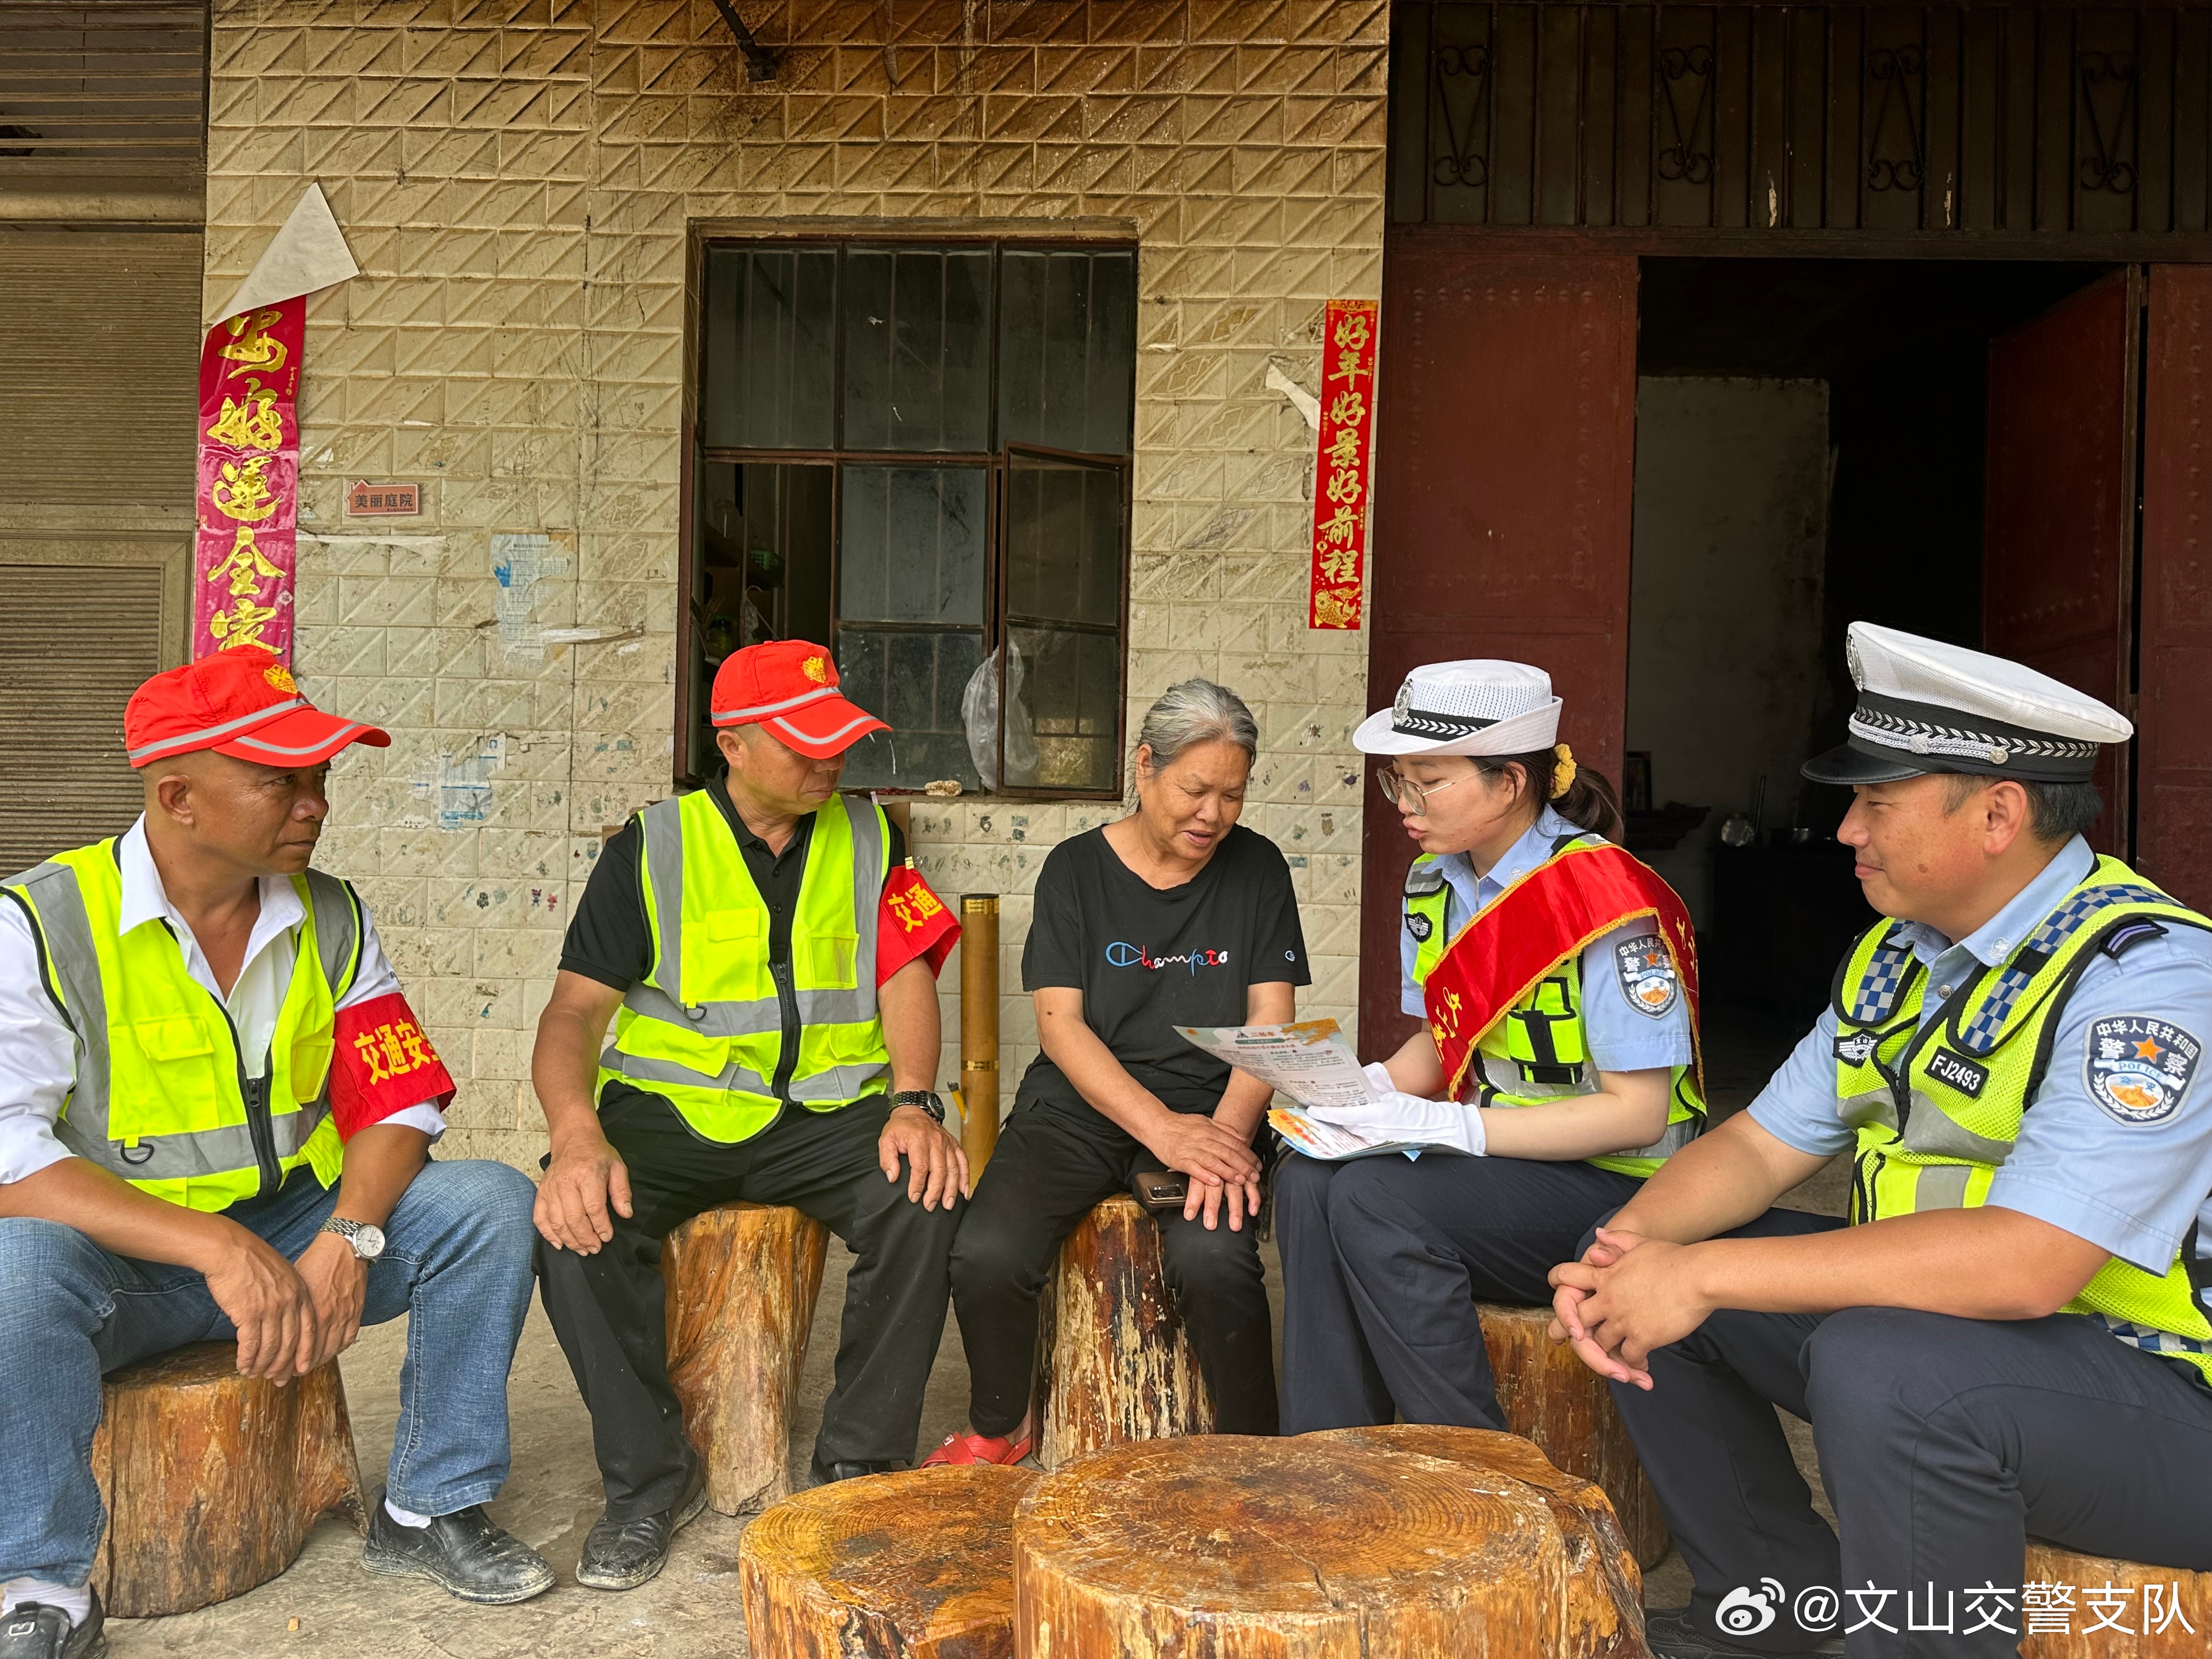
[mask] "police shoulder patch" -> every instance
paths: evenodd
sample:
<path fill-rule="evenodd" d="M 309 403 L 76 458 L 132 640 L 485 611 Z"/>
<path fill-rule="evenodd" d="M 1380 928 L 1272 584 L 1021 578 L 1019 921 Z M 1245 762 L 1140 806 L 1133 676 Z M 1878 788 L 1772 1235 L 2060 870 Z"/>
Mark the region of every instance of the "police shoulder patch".
<path fill-rule="evenodd" d="M 1631 1006 L 1654 1018 L 1663 1017 L 1674 1006 L 1680 991 L 1673 961 L 1661 937 L 1653 932 L 1615 943 L 1613 950 L 1614 963 L 1624 995 Z"/>
<path fill-rule="evenodd" d="M 2109 1115 L 2126 1125 L 2148 1125 L 2162 1121 L 2178 1112 L 2203 1051 L 2201 1041 L 2188 1030 L 2155 1016 L 2130 1014 L 2100 1018 L 2090 1024 L 2086 1041 L 2085 1083 L 2093 1099 Z"/>
<path fill-rule="evenodd" d="M 1430 917 L 1421 911 L 1408 910 L 1405 917 L 1405 923 L 1407 933 L 1416 942 L 1426 942 L 1433 931 L 1433 924 Z"/>

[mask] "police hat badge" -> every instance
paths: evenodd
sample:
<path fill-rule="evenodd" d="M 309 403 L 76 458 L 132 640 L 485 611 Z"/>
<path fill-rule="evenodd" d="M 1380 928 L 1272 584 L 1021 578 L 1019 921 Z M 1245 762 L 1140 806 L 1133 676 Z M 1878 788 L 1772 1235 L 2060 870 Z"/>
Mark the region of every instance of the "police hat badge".
<path fill-rule="evenodd" d="M 2202 1042 L 2185 1029 L 2148 1015 L 2122 1015 L 2093 1020 L 2087 1037 L 2086 1081 L 2090 1095 L 2107 1115 L 2127 1125 L 2148 1125 L 2166 1120 L 2178 1111 L 2202 1052 Z"/>
<path fill-rule="evenodd" d="M 1674 1007 L 1680 991 L 1673 961 L 1659 935 L 1656 932 L 1617 943 L 1613 951 L 1623 994 L 1632 1007 L 1655 1018 L 1662 1017 Z"/>

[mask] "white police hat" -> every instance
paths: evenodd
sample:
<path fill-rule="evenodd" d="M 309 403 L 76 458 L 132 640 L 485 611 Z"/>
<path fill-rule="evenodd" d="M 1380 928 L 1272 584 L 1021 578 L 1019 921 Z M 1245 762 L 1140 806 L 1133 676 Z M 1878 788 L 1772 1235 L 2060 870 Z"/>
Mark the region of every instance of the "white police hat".
<path fill-rule="evenodd" d="M 2092 777 L 2100 745 L 2126 741 L 2133 733 L 2130 722 L 2105 704 L 2036 671 L 2004 659 L 1863 622 L 1853 622 L 1847 633 L 1847 659 L 1859 693 L 1845 744 L 1805 763 L 1802 775 L 1816 781 L 1852 785 L 1893 781 L 1923 774 L 1959 772 L 2045 782 L 2087 781 Z"/>
<path fill-rule="evenodd" d="M 1513 756 L 1548 749 L 1554 744 L 1563 699 L 1553 695 L 1547 673 L 1531 665 L 1504 660 L 1468 659 L 1418 666 L 1403 681 L 1392 708 L 1372 714 L 1353 732 L 1353 745 L 1364 753 L 1391 755 Z"/>

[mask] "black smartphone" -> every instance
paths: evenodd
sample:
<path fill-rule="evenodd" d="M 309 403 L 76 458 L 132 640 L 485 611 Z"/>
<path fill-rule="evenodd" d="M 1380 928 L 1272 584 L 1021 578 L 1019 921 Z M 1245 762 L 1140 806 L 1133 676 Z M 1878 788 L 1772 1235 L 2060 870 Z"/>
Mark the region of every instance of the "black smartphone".
<path fill-rule="evenodd" d="M 1134 1194 L 1148 1211 L 1157 1212 L 1182 1208 L 1188 1200 L 1188 1177 L 1181 1173 L 1164 1171 L 1143 1171 L 1134 1175 L 1133 1184 Z"/>

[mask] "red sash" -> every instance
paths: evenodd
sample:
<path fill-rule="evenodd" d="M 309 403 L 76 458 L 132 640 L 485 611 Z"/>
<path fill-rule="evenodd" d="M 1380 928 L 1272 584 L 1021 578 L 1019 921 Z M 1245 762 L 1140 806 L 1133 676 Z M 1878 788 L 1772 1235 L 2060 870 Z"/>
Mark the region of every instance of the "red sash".
<path fill-rule="evenodd" d="M 1423 988 L 1429 1024 L 1449 1081 L 1447 1097 L 1455 1099 L 1481 1039 L 1557 965 L 1634 917 L 1653 916 L 1689 1006 L 1698 1091 L 1703 1091 L 1697 963 L 1693 926 L 1681 900 L 1657 874 L 1618 846 L 1595 842 L 1571 846 L 1522 877 L 1467 923 L 1445 950 Z"/>

